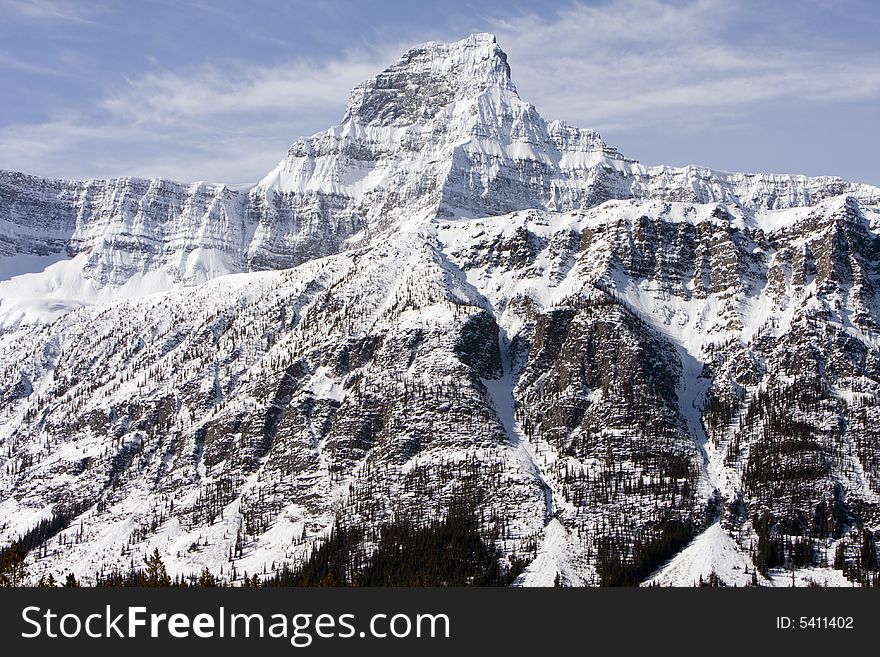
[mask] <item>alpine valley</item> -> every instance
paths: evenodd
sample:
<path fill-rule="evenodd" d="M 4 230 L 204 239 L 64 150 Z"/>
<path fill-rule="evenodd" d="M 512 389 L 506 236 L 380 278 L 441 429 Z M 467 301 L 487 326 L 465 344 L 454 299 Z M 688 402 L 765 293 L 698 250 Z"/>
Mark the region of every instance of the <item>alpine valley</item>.
<path fill-rule="evenodd" d="M 0 171 L 0 545 L 27 551 L 27 582 L 73 574 L 81 583 L 124 582 L 157 549 L 172 577 L 193 581 L 206 569 L 223 582 L 358 584 L 669 585 L 844 585 L 877 583 L 880 514 L 880 188 L 831 177 L 726 173 L 700 167 L 646 167 L 605 144 L 597 132 L 546 119 L 516 93 L 506 56 L 491 34 L 475 34 L 454 44 L 422 44 L 353 90 L 341 123 L 292 145 L 277 167 L 252 187 L 130 179 L 66 181 Z M 464 553 L 440 565 L 425 545 Z"/>

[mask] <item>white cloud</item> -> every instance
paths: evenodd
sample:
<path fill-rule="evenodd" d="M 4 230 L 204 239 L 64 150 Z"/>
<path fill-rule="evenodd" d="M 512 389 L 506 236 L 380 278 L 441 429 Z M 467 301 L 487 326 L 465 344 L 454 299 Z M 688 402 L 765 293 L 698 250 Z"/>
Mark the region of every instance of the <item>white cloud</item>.
<path fill-rule="evenodd" d="M 875 54 L 832 56 L 827 52 L 782 43 L 773 46 L 751 42 L 746 34 L 733 39 L 724 30 L 740 11 L 734 3 L 706 0 L 674 5 L 653 0 L 616 0 L 598 5 L 576 5 L 549 18 L 532 14 L 496 23 L 498 40 L 508 53 L 520 91 L 546 115 L 585 122 L 590 125 L 615 124 L 631 120 L 668 125 L 684 120 L 680 110 L 691 109 L 724 115 L 775 100 L 822 102 L 861 100 L 880 96 L 880 58 Z"/>
<path fill-rule="evenodd" d="M 94 3 L 81 0 L 77 2 L 66 0 L 0 0 L 0 11 L 10 11 L 29 19 L 40 21 L 64 21 L 80 23 L 90 22 L 91 15 L 97 7 Z"/>
<path fill-rule="evenodd" d="M 87 178 L 125 176 L 154 177 L 159 176 L 182 181 L 205 180 L 233 182 L 253 182 L 283 155 L 285 147 L 273 138 L 286 133 L 289 125 L 264 125 L 250 130 L 247 126 L 231 126 L 225 130 L 215 124 L 198 131 L 186 131 L 178 127 L 164 129 L 154 124 L 130 125 L 109 122 L 97 124 L 74 118 L 32 125 L 20 124 L 0 129 L 0 168 L 14 169 L 45 176 Z"/>
<path fill-rule="evenodd" d="M 844 102 L 880 97 L 880 59 L 877 52 L 836 54 L 810 47 L 810 40 L 791 37 L 771 46 L 742 32 L 734 38 L 724 30 L 746 10 L 735 3 L 715 0 L 670 4 L 656 0 L 616 0 L 594 5 L 576 4 L 551 16 L 527 15 L 495 22 L 497 38 L 510 57 L 514 79 L 524 97 L 535 103 L 545 116 L 570 120 L 594 127 L 632 123 L 678 127 L 694 122 L 703 123 L 773 101 Z M 698 118 L 681 110 L 696 110 Z"/>
<path fill-rule="evenodd" d="M 101 105 L 118 118 L 139 123 L 152 123 L 160 125 L 176 125 L 252 113 L 280 116 L 319 112 L 344 103 L 352 87 L 384 66 L 374 59 L 350 54 L 345 58 L 316 65 L 308 62 L 295 61 L 272 67 L 232 65 L 226 67 L 206 66 L 190 75 L 172 73 L 151 73 L 141 78 L 127 80 L 127 87 L 102 101 Z"/>
<path fill-rule="evenodd" d="M 82 177 L 115 175 L 162 176 L 184 180 L 207 179 L 237 182 L 258 179 L 283 156 L 288 145 L 301 134 L 310 134 L 341 118 L 351 87 L 385 67 L 402 52 L 397 44 L 392 48 L 372 48 L 345 52 L 341 57 L 317 63 L 297 59 L 273 66 L 255 66 L 233 61 L 224 66 L 206 65 L 188 74 L 172 71 L 152 72 L 138 78 L 125 79 L 124 85 L 96 103 L 93 113 L 66 116 L 40 124 L 16 124 L 0 129 L 0 166 L 50 175 L 65 175 L 70 170 Z"/>

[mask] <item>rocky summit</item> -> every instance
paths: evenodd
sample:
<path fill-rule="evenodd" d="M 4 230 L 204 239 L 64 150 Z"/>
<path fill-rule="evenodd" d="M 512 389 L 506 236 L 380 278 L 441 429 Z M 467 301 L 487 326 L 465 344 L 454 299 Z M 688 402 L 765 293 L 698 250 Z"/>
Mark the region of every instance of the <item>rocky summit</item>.
<path fill-rule="evenodd" d="M 597 132 L 546 119 L 517 93 L 506 56 L 492 35 L 476 34 L 454 44 L 425 43 L 353 90 L 341 123 L 292 145 L 277 166 L 253 187 L 131 179 L 66 181 L 0 171 L 0 544 L 26 550 L 29 579 L 73 573 L 82 583 L 122 582 L 156 549 L 172 575 L 184 580 L 207 569 L 220 580 L 237 584 L 248 573 L 267 583 L 595 585 L 843 585 L 877 583 L 880 512 L 880 188 L 831 177 L 726 173 L 700 167 L 643 166 L 605 143 Z M 431 544 L 471 546 L 451 574 L 416 551 Z"/>

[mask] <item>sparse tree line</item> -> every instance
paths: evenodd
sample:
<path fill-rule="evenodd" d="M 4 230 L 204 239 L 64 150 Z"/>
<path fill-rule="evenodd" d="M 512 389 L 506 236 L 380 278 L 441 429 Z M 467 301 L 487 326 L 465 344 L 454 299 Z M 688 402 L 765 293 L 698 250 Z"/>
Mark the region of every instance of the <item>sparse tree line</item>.
<path fill-rule="evenodd" d="M 506 560 L 495 546 L 499 533 L 478 516 L 476 496 L 455 497 L 445 517 L 426 521 L 399 516 L 382 524 L 380 528 L 368 536 L 362 528 L 347 525 L 339 518 L 334 525 L 327 540 L 315 545 L 305 562 L 293 567 L 285 565 L 267 578 L 245 572 L 240 578 L 233 565 L 227 577 L 211 572 L 207 567 L 197 574 L 170 576 L 158 548 L 145 557 L 142 567 L 133 566 L 127 571 L 98 572 L 90 582 L 81 581 L 72 573 L 67 574 L 63 583 L 51 573 L 42 574 L 36 584 L 40 587 L 113 586 L 130 587 L 309 586 L 508 586 L 525 569 L 526 561 L 518 559 Z M 27 550 L 20 540 L 3 551 L 0 557 L 0 586 L 24 586 L 28 580 Z"/>
<path fill-rule="evenodd" d="M 512 583 L 525 567 L 525 562 L 517 559 L 507 564 L 494 546 L 498 530 L 484 530 L 477 517 L 474 500 L 456 499 L 445 518 L 422 523 L 405 518 L 398 518 L 382 524 L 372 550 L 365 549 L 364 530 L 336 523 L 328 541 L 313 548 L 311 555 L 302 565 L 292 569 L 287 567 L 265 582 L 271 586 L 506 586 Z"/>
<path fill-rule="evenodd" d="M 741 388 L 738 394 L 710 393 L 703 415 L 704 426 L 726 449 L 726 465 L 741 468 L 744 489 L 737 500 L 728 502 L 724 520 L 729 532 L 740 530 L 740 544 L 749 551 L 756 568 L 751 582 L 756 585 L 772 571 L 794 570 L 813 567 L 831 567 L 842 572 L 849 580 L 865 585 L 880 584 L 876 553 L 877 536 L 869 529 L 879 518 L 877 506 L 846 494 L 843 482 L 858 466 L 871 486 L 876 487 L 876 468 L 880 434 L 877 429 L 875 384 L 868 378 L 834 378 L 822 374 L 798 376 L 791 382 L 760 387 L 750 396 Z M 784 372 L 801 366 L 790 353 L 785 355 Z M 849 391 L 849 396 L 838 394 L 837 390 Z"/>

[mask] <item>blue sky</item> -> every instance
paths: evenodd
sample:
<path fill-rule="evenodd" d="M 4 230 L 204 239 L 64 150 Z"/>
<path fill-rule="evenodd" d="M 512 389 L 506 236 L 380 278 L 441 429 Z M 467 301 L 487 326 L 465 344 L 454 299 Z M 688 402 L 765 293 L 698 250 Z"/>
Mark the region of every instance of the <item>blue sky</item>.
<path fill-rule="evenodd" d="M 298 136 L 312 134 L 340 120 L 351 86 L 385 67 L 411 46 L 428 40 L 453 41 L 479 30 L 493 32 L 508 55 L 518 92 L 546 117 L 600 130 L 607 142 L 646 164 L 702 164 L 720 169 L 836 175 L 880 185 L 880 10 L 872 0 L 774 2 L 714 0 L 515 1 L 505 0 L 409 2 L 337 0 L 224 2 L 163 0 L 0 0 L 0 167 L 59 177 L 164 176 L 182 180 L 255 181 L 271 169 Z"/>

